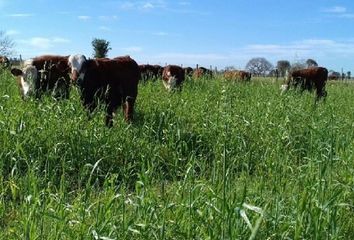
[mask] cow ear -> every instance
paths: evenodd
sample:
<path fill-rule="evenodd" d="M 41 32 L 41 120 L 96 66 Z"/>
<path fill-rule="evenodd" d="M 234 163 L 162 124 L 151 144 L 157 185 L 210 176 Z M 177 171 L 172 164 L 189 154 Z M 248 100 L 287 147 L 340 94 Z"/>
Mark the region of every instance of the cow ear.
<path fill-rule="evenodd" d="M 12 68 L 11 71 L 12 75 L 16 76 L 20 76 L 24 74 L 23 73 L 22 70 L 21 70 L 17 68 Z"/>

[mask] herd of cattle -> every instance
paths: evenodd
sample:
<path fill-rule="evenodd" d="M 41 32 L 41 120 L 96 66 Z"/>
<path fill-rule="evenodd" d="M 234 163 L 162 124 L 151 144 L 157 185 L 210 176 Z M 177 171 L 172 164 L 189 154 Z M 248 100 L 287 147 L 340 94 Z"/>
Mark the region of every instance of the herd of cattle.
<path fill-rule="evenodd" d="M 138 84 L 140 80 L 145 81 L 149 79 L 162 79 L 163 84 L 167 90 L 181 90 L 182 85 L 186 78 L 212 77 L 213 73 L 211 70 L 201 67 L 194 69 L 189 67 L 185 68 L 175 65 L 168 65 L 164 67 L 157 65 L 138 65 L 135 60 L 127 56 L 112 58 L 87 59 L 84 55 L 76 54 L 78 55 L 62 56 L 44 55 L 25 61 L 21 68 L 12 67 L 11 71 L 12 75 L 16 76 L 22 97 L 33 96 L 39 98 L 45 92 L 52 91 L 54 98 L 69 98 L 70 84 L 75 84 L 81 89 L 81 99 L 84 106 L 91 112 L 96 108 L 97 103 L 97 99 L 106 104 L 106 117 L 105 122 L 107 126 L 112 126 L 113 113 L 122 105 L 125 121 L 131 121 L 133 116 L 135 102 L 138 92 Z M 316 101 L 322 97 L 326 96 L 325 86 L 328 76 L 327 68 L 317 67 L 310 68 L 293 71 L 289 73 L 286 82 L 282 86 L 283 92 L 292 87 L 311 91 L 316 89 Z M 244 71 L 233 70 L 224 72 L 224 78 L 228 80 L 251 81 L 251 73 Z M 9 61 L 6 57 L 0 57 L 0 65 L 6 67 L 10 66 Z"/>

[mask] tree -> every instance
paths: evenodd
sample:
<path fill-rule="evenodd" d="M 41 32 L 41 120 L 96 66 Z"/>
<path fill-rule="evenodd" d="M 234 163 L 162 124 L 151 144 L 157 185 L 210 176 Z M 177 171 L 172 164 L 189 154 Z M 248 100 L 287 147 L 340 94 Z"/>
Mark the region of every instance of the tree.
<path fill-rule="evenodd" d="M 277 63 L 277 68 L 280 76 L 283 77 L 285 76 L 286 71 L 290 69 L 290 65 L 291 66 L 289 61 L 285 60 L 279 60 Z"/>
<path fill-rule="evenodd" d="M 311 67 L 317 67 L 318 65 L 316 61 L 312 59 L 307 59 L 306 62 L 308 68 Z"/>
<path fill-rule="evenodd" d="M 109 47 L 110 43 L 110 42 L 103 39 L 99 39 L 95 38 L 94 40 L 93 38 L 92 44 L 94 52 L 93 54 L 94 58 L 103 58 L 107 57 L 107 54 L 110 49 L 111 51 L 111 47 Z"/>
<path fill-rule="evenodd" d="M 261 75 L 265 76 L 268 73 L 273 69 L 273 65 L 267 60 L 265 58 L 259 57 L 257 58 L 252 58 L 247 64 L 245 68 L 254 75 Z"/>
<path fill-rule="evenodd" d="M 7 37 L 3 31 L 0 31 L 0 55 L 3 56 L 8 56 L 13 55 L 14 51 L 13 52 L 14 43 L 12 39 L 11 40 L 8 36 Z"/>

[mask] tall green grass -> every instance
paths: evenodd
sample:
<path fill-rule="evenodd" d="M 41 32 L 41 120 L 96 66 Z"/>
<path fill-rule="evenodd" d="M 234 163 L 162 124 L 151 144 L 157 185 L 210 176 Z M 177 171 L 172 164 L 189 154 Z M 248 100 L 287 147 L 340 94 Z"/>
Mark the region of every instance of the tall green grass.
<path fill-rule="evenodd" d="M 117 111 L 113 129 L 104 127 L 104 111 L 103 106 L 96 111 L 90 120 L 81 105 L 77 88 L 72 88 L 70 100 L 56 102 L 48 96 L 40 100 L 21 100 L 15 81 L 6 71 L 0 74 L 0 239 L 351 239 L 354 235 L 354 124 L 353 85 L 345 83 L 329 83 L 327 101 L 315 104 L 313 94 L 290 92 L 280 95 L 279 83 L 258 79 L 245 83 L 226 82 L 219 78 L 185 82 L 182 92 L 168 93 L 159 81 L 140 84 L 134 123 L 130 124 L 124 123 L 121 110 Z"/>

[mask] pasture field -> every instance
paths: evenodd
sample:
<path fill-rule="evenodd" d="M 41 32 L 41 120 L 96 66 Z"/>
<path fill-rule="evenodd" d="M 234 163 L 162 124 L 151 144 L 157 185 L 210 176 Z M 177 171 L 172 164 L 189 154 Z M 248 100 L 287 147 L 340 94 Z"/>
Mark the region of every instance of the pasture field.
<path fill-rule="evenodd" d="M 102 108 L 97 110 L 90 120 L 86 112 L 81 105 L 77 89 L 73 86 L 70 99 L 57 102 L 46 96 L 41 101 L 33 100 L 23 101 L 20 97 L 15 80 L 6 71 L 0 74 L 0 239 L 354 239 L 354 83 L 331 83 L 327 85 L 328 96 L 325 102 L 314 104 L 314 95 L 309 93 L 299 94 L 293 90 L 282 96 L 279 89 L 280 83 L 260 79 L 245 83 L 226 82 L 218 78 L 186 82 L 182 92 L 168 93 L 159 81 L 140 85 L 134 124 L 128 124 L 123 121 L 122 112 L 118 110 L 113 129 L 104 127 L 104 112 Z"/>

